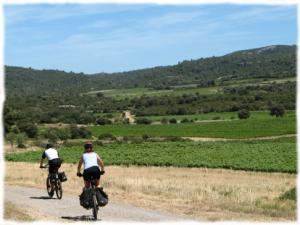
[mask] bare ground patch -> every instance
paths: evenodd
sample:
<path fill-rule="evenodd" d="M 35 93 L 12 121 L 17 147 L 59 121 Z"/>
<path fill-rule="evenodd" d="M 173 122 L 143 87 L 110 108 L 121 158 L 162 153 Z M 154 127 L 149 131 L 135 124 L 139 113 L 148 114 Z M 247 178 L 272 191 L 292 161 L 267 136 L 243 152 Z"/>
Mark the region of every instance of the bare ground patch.
<path fill-rule="evenodd" d="M 174 213 L 178 215 L 186 215 L 200 219 L 217 220 L 273 221 L 294 221 L 296 218 L 296 202 L 288 200 L 279 200 L 279 196 L 296 185 L 296 175 L 279 173 L 270 173 L 235 171 L 218 169 L 188 168 L 158 167 L 140 167 L 132 166 L 128 167 L 112 166 L 106 166 L 106 173 L 101 179 L 102 185 L 109 195 L 112 202 L 122 202 L 145 208 Z M 39 169 L 39 165 L 27 163 L 6 162 L 6 169 L 5 184 L 22 185 L 41 188 L 45 189 L 45 182 L 47 171 Z M 69 181 L 63 183 L 64 191 L 75 194 L 79 194 L 83 185 L 83 181 L 76 176 L 76 165 L 72 164 L 63 164 L 61 170 L 66 172 Z"/>

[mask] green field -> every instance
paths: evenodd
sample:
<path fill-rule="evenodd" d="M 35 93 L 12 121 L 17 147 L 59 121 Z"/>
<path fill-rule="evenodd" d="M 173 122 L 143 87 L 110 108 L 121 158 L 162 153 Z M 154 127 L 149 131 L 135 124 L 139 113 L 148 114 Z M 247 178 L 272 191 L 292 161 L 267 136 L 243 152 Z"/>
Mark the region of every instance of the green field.
<path fill-rule="evenodd" d="M 205 87 L 197 87 L 197 84 L 183 85 L 179 86 L 174 86 L 170 89 L 157 90 L 146 88 L 138 88 L 118 89 L 114 89 L 94 91 L 89 92 L 84 94 L 95 95 L 100 92 L 107 97 L 111 97 L 119 99 L 138 97 L 140 97 L 144 95 L 149 96 L 172 95 L 195 94 L 197 93 L 201 95 L 209 95 L 223 92 L 223 88 L 228 86 L 235 87 L 233 86 L 254 85 L 259 85 L 257 84 L 264 85 L 269 84 L 274 82 L 277 83 L 282 83 L 290 81 L 295 81 L 295 76 L 290 78 L 278 79 L 274 78 L 270 79 L 252 79 L 234 80 L 226 81 L 219 86 Z"/>
<path fill-rule="evenodd" d="M 141 136 L 145 134 L 152 136 L 167 136 L 190 137 L 200 137 L 223 138 L 246 138 L 263 137 L 279 135 L 292 134 L 296 134 L 296 120 L 295 113 L 291 112 L 281 118 L 271 117 L 265 112 L 258 113 L 246 120 L 219 121 L 195 123 L 173 124 L 141 125 L 116 125 L 94 126 L 89 127 L 90 130 L 93 136 L 98 137 L 100 134 L 109 133 L 115 136 Z"/>
<path fill-rule="evenodd" d="M 284 172 L 295 173 L 297 164 L 296 161 L 296 142 L 295 138 L 281 138 L 283 139 L 264 141 L 240 141 L 218 142 L 160 142 L 136 144 L 106 144 L 103 146 L 95 146 L 95 151 L 99 153 L 103 159 L 106 165 L 133 165 L 191 167 L 226 168 L 241 170 L 275 172 Z M 39 162 L 41 155 L 41 151 L 31 151 L 33 152 L 5 154 L 6 160 L 14 161 Z M 60 149 L 60 154 L 66 163 L 77 163 L 83 151 L 82 147 L 67 147 Z"/>
<path fill-rule="evenodd" d="M 178 88 L 162 90 L 156 90 L 145 88 L 139 88 L 121 89 L 117 89 L 105 90 L 89 92 L 87 94 L 95 95 L 100 92 L 101 94 L 102 92 L 104 96 L 109 97 L 113 97 L 119 99 L 138 97 L 140 97 L 144 95 L 150 96 L 171 95 L 193 94 L 197 93 L 201 95 L 205 95 L 216 94 L 220 89 L 221 91 L 220 87 L 189 87 L 185 88 Z"/>
<path fill-rule="evenodd" d="M 185 118 L 186 118 L 190 120 L 196 120 L 200 121 L 205 120 L 227 120 L 238 119 L 238 117 L 237 112 L 213 112 L 209 113 L 194 114 L 188 115 L 178 115 L 158 116 L 149 116 L 145 117 L 153 121 L 161 121 L 162 118 L 165 118 L 169 120 L 169 119 L 174 118 L 179 121 Z M 251 111 L 251 118 L 249 119 L 258 119 L 258 120 L 262 119 L 266 119 L 270 118 L 269 112 L 265 111 Z M 295 111 L 287 111 L 285 115 L 287 117 L 295 117 Z"/>

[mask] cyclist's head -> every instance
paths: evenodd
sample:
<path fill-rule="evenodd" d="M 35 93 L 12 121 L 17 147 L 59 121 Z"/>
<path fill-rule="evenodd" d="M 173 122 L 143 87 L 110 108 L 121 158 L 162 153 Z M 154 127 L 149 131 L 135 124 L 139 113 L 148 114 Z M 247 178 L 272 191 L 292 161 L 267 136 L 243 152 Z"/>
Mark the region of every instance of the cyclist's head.
<path fill-rule="evenodd" d="M 45 147 L 46 149 L 53 148 L 53 144 L 49 143 L 47 143 Z"/>
<path fill-rule="evenodd" d="M 85 152 L 86 151 L 93 151 L 93 147 L 92 142 L 86 142 L 84 145 Z"/>

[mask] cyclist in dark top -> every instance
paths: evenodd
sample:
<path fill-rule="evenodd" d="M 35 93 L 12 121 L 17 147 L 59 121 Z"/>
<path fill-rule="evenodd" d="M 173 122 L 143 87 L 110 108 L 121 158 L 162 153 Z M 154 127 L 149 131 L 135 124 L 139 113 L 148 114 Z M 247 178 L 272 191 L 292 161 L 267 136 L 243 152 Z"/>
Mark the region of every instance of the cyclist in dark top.
<path fill-rule="evenodd" d="M 40 168 L 43 168 L 43 161 L 46 157 L 48 160 L 49 168 L 49 173 L 53 173 L 57 172 L 61 165 L 61 158 L 60 160 L 59 155 L 56 149 L 54 149 L 53 145 L 49 143 L 46 146 L 46 148 L 42 155 L 40 162 Z"/>

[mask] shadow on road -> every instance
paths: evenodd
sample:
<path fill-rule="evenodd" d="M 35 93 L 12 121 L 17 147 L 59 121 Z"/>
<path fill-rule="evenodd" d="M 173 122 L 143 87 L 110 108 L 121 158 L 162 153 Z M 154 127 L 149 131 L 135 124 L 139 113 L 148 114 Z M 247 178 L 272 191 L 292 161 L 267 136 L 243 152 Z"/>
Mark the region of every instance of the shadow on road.
<path fill-rule="evenodd" d="M 85 215 L 81 216 L 77 216 L 73 217 L 67 216 L 62 216 L 61 218 L 63 219 L 75 221 L 94 221 L 94 220 L 93 216 L 89 215 Z"/>
<path fill-rule="evenodd" d="M 44 196 L 36 197 L 34 196 L 29 198 L 34 199 L 41 199 L 45 200 L 54 199 L 54 200 L 57 198 L 52 198 L 48 196 Z"/>

